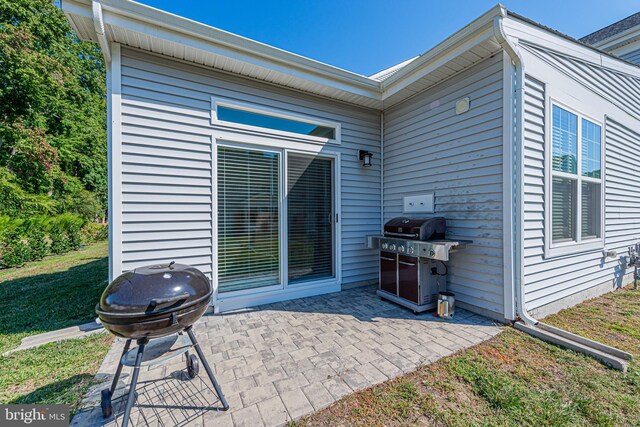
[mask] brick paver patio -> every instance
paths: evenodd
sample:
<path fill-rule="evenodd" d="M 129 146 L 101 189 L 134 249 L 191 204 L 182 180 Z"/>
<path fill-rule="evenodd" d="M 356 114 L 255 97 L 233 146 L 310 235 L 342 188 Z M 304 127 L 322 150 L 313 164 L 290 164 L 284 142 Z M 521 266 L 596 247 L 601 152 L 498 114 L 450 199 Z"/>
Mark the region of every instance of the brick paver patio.
<path fill-rule="evenodd" d="M 410 311 L 376 297 L 374 288 L 364 287 L 327 295 L 300 299 L 222 314 L 204 316 L 194 329 L 231 407 L 227 412 L 208 409 L 209 405 L 219 406 L 203 368 L 196 379 L 189 381 L 184 373 L 184 360 L 179 358 L 159 367 L 147 368 L 141 373 L 136 406 L 132 412 L 132 425 L 155 425 L 277 426 L 323 408 L 350 393 L 390 379 L 466 347 L 474 345 L 499 333 L 500 327 L 484 317 L 459 309 L 453 321 L 444 321 L 434 318 L 432 313 L 414 314 Z M 99 400 L 99 391 L 104 385 L 93 387 L 85 401 L 86 408 L 75 416 L 73 426 L 120 425 L 122 405 L 121 398 L 114 403 L 115 419 L 102 420 L 99 408 L 93 407 Z M 107 379 L 114 372 L 123 344 L 123 340 L 117 340 L 101 367 L 99 376 Z M 129 374 L 123 378 L 128 384 Z"/>

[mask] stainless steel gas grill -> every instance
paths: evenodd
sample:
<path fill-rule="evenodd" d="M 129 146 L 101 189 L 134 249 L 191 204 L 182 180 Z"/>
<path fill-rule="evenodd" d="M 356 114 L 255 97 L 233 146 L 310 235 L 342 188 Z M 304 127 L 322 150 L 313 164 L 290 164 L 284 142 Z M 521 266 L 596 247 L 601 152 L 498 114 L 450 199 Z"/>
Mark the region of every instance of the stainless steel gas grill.
<path fill-rule="evenodd" d="M 446 263 L 449 259 L 449 254 L 472 242 L 467 240 L 445 240 L 446 222 L 444 217 L 426 218 L 413 218 L 397 217 L 385 223 L 383 236 L 368 236 L 367 241 L 368 248 L 380 249 L 380 267 L 378 295 L 411 309 L 417 313 L 436 308 L 438 292 L 446 290 L 446 278 L 448 271 Z"/>

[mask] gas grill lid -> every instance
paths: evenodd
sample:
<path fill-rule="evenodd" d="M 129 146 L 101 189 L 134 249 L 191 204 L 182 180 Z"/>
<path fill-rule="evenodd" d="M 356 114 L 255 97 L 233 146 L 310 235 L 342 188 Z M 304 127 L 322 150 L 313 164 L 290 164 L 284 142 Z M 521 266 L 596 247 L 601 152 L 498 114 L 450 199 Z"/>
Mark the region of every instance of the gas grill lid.
<path fill-rule="evenodd" d="M 211 297 L 212 291 L 209 280 L 204 274 L 194 267 L 182 264 L 170 263 L 141 267 L 120 275 L 109 284 L 103 293 L 97 308 L 98 313 L 103 312 L 115 317 L 146 316 L 183 309 L 193 305 Z"/>
<path fill-rule="evenodd" d="M 398 217 L 392 219 L 385 224 L 384 229 L 385 236 L 392 237 L 397 237 L 415 240 L 431 240 L 444 239 L 446 226 L 445 218 L 441 217 L 427 218 L 414 218 Z"/>

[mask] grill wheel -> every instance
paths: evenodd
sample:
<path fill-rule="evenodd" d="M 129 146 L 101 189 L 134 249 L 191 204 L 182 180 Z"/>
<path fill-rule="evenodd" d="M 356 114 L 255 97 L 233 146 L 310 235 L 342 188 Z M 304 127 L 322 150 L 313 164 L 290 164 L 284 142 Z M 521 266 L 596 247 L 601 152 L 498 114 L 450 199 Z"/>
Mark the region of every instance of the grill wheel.
<path fill-rule="evenodd" d="M 187 373 L 190 379 L 194 379 L 198 375 L 199 371 L 199 362 L 196 356 L 194 355 L 190 355 L 187 359 Z"/>

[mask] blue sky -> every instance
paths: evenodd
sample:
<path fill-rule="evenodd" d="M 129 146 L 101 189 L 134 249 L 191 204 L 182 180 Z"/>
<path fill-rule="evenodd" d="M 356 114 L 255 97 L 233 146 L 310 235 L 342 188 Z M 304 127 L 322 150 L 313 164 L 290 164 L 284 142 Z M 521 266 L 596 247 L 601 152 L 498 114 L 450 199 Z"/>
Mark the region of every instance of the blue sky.
<path fill-rule="evenodd" d="M 236 0 L 137 0 L 143 3 L 323 62 L 361 74 L 368 75 L 426 51 L 494 6 L 495 1 L 473 0 L 441 1 L 427 0 L 274 0 L 258 1 Z M 567 34 L 578 38 L 621 19 L 640 10 L 640 0 L 504 0 L 503 3 L 508 9 Z"/>

